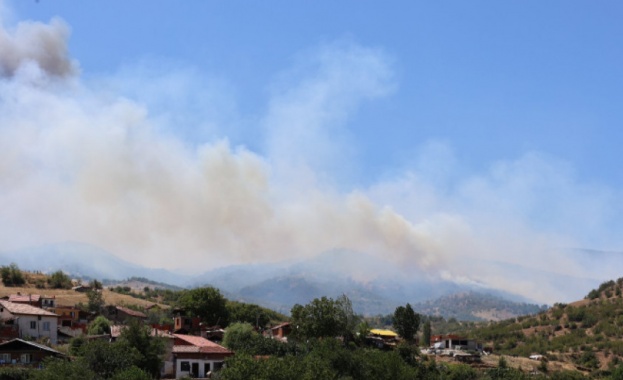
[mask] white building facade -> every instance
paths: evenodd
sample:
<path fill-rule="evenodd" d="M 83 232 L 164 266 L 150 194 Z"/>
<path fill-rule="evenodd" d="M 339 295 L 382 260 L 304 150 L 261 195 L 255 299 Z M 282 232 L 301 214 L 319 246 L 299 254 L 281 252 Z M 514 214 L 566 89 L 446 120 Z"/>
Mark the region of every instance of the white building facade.
<path fill-rule="evenodd" d="M 18 326 L 19 330 L 19 338 L 31 338 L 37 340 L 47 338 L 51 344 L 57 344 L 58 322 L 58 315 L 40 308 L 28 305 L 9 302 L 0 300 L 0 317 L 4 321 L 8 321 L 12 320 L 14 324 Z"/>

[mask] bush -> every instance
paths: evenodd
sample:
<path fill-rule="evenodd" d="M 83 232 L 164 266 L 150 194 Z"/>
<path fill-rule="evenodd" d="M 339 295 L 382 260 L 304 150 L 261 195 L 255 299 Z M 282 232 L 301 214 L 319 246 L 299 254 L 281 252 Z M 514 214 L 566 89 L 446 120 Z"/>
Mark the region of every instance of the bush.
<path fill-rule="evenodd" d="M 31 375 L 28 379 L 37 380 L 55 380 L 59 379 L 70 380 L 74 380 L 93 379 L 97 378 L 96 374 L 88 368 L 88 365 L 82 360 L 69 361 L 60 359 L 49 359 L 44 362 L 44 370 L 30 371 Z"/>
<path fill-rule="evenodd" d="M 29 374 L 31 374 L 29 370 L 24 368 L 20 368 L 2 367 L 0 370 L 0 379 L 5 380 L 26 380 L 30 378 Z"/>
<path fill-rule="evenodd" d="M 48 279 L 48 283 L 52 289 L 72 289 L 72 282 L 70 277 L 60 270 L 53 273 Z"/>
<path fill-rule="evenodd" d="M 130 367 L 117 372 L 109 379 L 113 380 L 151 380 L 152 378 L 148 373 L 135 366 Z"/>
<path fill-rule="evenodd" d="M 14 262 L 8 266 L 4 266 L 0 267 L 0 276 L 5 286 L 19 286 L 25 284 L 25 279 L 21 271 L 18 266 Z"/>

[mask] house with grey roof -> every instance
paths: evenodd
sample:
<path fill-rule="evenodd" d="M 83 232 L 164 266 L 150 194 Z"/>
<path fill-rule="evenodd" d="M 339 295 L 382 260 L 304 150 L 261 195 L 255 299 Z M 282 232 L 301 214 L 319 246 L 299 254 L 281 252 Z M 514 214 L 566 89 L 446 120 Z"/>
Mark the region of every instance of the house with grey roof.
<path fill-rule="evenodd" d="M 7 301 L 0 300 L 0 317 L 5 324 L 12 324 L 18 327 L 20 338 L 31 338 L 37 340 L 47 338 L 51 344 L 57 344 L 58 315 L 49 311 L 26 304 L 15 303 Z"/>

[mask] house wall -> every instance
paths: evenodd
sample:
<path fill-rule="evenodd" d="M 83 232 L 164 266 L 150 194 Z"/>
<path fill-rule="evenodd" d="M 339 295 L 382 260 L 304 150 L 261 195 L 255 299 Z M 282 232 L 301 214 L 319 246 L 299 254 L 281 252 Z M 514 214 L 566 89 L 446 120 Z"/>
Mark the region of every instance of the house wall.
<path fill-rule="evenodd" d="M 77 322 L 79 319 L 79 312 L 80 310 L 76 308 L 66 307 L 54 307 L 56 308 L 51 308 L 50 311 L 56 314 L 65 319 L 70 319 Z"/>
<path fill-rule="evenodd" d="M 58 328 L 57 323 L 57 317 L 48 316 L 26 315 L 16 315 L 16 321 L 19 327 L 20 334 L 20 338 L 24 338 L 28 336 L 35 339 L 46 337 L 50 339 L 50 344 L 57 344 L 57 332 Z M 44 322 L 49 322 L 49 330 L 44 330 Z M 34 322 L 35 329 L 31 328 L 31 322 Z"/>
<path fill-rule="evenodd" d="M 41 304 L 43 308 L 51 308 L 56 307 L 56 303 L 54 298 L 43 298 L 42 296 L 41 300 Z"/>
<path fill-rule="evenodd" d="M 19 351 L 4 351 L 0 352 L 0 364 L 14 364 L 31 365 L 35 365 L 39 363 L 51 355 L 48 353 L 37 350 L 28 351 L 26 350 L 21 350 Z M 25 358 L 24 355 L 28 355 L 29 361 L 25 362 L 21 360 Z"/>
<path fill-rule="evenodd" d="M 208 371 L 214 372 L 216 368 L 217 363 L 221 365 L 225 361 L 222 359 L 217 360 L 211 359 L 189 358 L 182 358 L 178 357 L 175 362 L 175 378 L 178 379 L 187 376 L 191 376 L 193 363 L 197 363 L 199 367 L 199 372 L 197 378 L 205 378 Z M 188 370 L 182 370 L 184 363 L 188 363 Z"/>

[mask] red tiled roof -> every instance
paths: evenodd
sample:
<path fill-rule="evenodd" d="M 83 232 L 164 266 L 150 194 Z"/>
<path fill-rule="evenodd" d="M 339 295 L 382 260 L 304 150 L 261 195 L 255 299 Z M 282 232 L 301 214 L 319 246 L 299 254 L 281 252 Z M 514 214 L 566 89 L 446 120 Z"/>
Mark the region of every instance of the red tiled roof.
<path fill-rule="evenodd" d="M 11 302 L 37 302 L 40 300 L 41 296 L 37 294 L 25 295 L 15 294 L 11 294 L 9 297 L 8 301 Z"/>
<path fill-rule="evenodd" d="M 0 305 L 12 314 L 31 315 L 51 316 L 58 317 L 58 315 L 56 314 L 40 308 L 25 304 L 18 303 L 14 303 L 7 301 L 0 300 Z"/>
<path fill-rule="evenodd" d="M 116 306 L 117 310 L 121 311 L 131 316 L 141 318 L 149 318 L 144 313 L 127 308 L 120 306 Z"/>
<path fill-rule="evenodd" d="M 175 338 L 183 341 L 188 344 L 173 345 L 173 352 L 188 352 L 211 353 L 234 354 L 224 347 L 217 344 L 209 340 L 199 336 L 186 335 L 182 334 L 174 334 Z"/>

